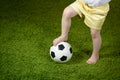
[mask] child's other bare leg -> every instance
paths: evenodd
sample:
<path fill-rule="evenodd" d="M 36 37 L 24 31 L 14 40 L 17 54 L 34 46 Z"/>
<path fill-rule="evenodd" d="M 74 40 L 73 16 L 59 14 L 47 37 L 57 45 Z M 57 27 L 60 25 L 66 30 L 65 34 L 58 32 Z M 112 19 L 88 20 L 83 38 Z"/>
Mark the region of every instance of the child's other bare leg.
<path fill-rule="evenodd" d="M 99 52 L 101 45 L 101 41 L 102 43 L 101 39 L 100 30 L 91 29 L 91 33 L 93 44 L 93 51 L 91 56 L 87 61 L 88 64 L 94 64 L 98 61 L 99 57 Z"/>
<path fill-rule="evenodd" d="M 63 41 L 67 41 L 68 37 L 68 33 L 71 25 L 71 18 L 77 15 L 77 14 L 71 6 L 69 6 L 65 8 L 62 16 L 62 20 L 61 27 L 62 25 L 61 29 L 62 27 L 61 31 L 61 35 L 53 41 L 53 45 L 57 45 L 58 43 Z"/>

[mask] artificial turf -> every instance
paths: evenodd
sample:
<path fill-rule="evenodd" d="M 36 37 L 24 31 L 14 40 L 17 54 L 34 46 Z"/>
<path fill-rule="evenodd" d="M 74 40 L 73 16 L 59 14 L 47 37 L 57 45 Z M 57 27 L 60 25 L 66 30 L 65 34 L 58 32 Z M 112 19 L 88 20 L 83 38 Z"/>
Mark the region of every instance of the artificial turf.
<path fill-rule="evenodd" d="M 69 38 L 68 42 L 72 45 L 73 53 L 72 59 L 68 62 L 63 64 L 57 63 L 56 63 L 52 60 L 51 59 L 49 55 L 49 49 L 52 44 L 52 40 L 58 36 L 60 35 L 61 18 L 64 8 L 74 1 L 75 0 L 46 0 L 48 1 L 42 0 L 4 0 L 0 1 L 0 80 L 120 80 L 120 34 L 119 36 L 120 31 L 119 27 L 120 23 L 119 17 L 120 1 L 118 0 L 112 0 L 110 4 L 111 5 L 110 10 L 107 17 L 102 29 L 101 33 L 102 37 L 102 45 L 100 53 L 100 59 L 97 64 L 91 65 L 86 64 L 86 60 L 88 59 L 91 54 L 92 50 L 92 42 L 89 29 L 83 22 L 84 19 L 80 19 L 76 17 L 72 19 L 72 25 L 71 29 L 69 33 Z"/>

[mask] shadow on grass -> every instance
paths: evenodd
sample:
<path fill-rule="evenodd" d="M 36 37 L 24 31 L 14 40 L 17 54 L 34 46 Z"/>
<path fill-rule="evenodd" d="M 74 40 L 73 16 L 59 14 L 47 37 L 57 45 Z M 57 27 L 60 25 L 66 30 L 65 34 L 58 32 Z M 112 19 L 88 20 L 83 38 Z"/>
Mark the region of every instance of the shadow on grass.
<path fill-rule="evenodd" d="M 76 64 L 82 62 L 83 62 L 87 59 L 85 58 L 88 58 L 91 53 L 91 51 L 86 49 L 82 49 L 84 50 L 80 50 L 80 52 L 73 52 L 73 55 L 71 60 L 70 63 Z"/>

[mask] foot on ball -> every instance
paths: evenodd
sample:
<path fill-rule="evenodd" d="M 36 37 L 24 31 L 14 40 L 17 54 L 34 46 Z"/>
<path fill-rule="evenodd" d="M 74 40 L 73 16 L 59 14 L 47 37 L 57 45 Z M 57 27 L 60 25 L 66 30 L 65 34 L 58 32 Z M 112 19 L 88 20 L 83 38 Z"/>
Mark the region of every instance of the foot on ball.
<path fill-rule="evenodd" d="M 58 43 L 62 42 L 67 41 L 68 38 L 64 36 L 59 36 L 59 37 L 53 40 L 53 44 L 55 47 Z"/>

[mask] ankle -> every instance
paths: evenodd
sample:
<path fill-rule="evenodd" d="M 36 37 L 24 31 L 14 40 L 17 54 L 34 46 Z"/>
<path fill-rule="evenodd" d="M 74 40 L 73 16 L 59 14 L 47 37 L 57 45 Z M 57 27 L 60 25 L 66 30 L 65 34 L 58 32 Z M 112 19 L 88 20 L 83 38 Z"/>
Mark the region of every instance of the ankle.
<path fill-rule="evenodd" d="M 60 37 L 65 38 L 69 37 L 67 36 L 69 35 L 60 35 Z"/>
<path fill-rule="evenodd" d="M 64 40 L 67 41 L 68 40 L 68 36 L 66 35 L 60 35 L 59 37 Z"/>

